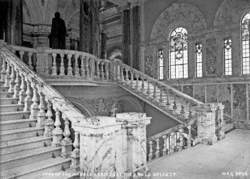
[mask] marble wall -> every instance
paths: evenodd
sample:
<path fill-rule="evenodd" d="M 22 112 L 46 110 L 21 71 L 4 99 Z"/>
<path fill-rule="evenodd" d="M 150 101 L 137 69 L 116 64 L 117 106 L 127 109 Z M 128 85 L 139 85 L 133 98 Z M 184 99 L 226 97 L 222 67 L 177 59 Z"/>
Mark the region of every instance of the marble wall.
<path fill-rule="evenodd" d="M 183 84 L 176 84 L 172 80 L 172 86 L 178 86 L 179 90 L 203 102 L 211 103 L 216 102 L 221 102 L 225 106 L 224 111 L 227 115 L 231 116 L 232 119 L 236 121 L 249 121 L 250 110 L 249 105 L 249 81 L 245 81 L 241 79 L 230 81 L 227 80 L 223 81 L 221 79 L 217 82 L 207 82 L 210 80 L 201 80 L 198 82 L 187 80 L 183 80 Z"/>

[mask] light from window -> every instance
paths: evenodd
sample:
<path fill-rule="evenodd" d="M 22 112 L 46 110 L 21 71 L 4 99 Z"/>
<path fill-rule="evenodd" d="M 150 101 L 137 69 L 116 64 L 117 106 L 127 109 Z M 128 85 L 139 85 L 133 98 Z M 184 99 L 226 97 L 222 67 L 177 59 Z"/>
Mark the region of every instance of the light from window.
<path fill-rule="evenodd" d="M 243 17 L 241 25 L 242 41 L 242 73 L 245 74 L 250 74 L 250 49 L 249 51 L 250 46 L 249 45 L 250 37 L 249 32 L 250 34 L 250 12 Z"/>
<path fill-rule="evenodd" d="M 185 28 L 179 27 L 180 28 L 176 28 L 170 35 L 170 68 L 169 75 L 171 79 L 182 78 L 187 78 L 188 76 L 188 54 L 187 31 Z"/>
<path fill-rule="evenodd" d="M 224 71 L 225 75 L 232 75 L 232 41 L 229 37 L 229 39 L 225 39 L 224 42 Z"/>
<path fill-rule="evenodd" d="M 200 77 L 198 78 L 202 77 L 203 73 L 202 62 L 202 45 L 201 43 L 197 43 L 196 46 L 196 77 Z"/>
<path fill-rule="evenodd" d="M 158 74 L 158 78 L 159 80 L 163 80 L 164 78 L 164 61 L 163 50 L 161 49 L 159 50 L 158 51 L 158 63 L 159 69 L 158 67 L 159 71 Z"/>

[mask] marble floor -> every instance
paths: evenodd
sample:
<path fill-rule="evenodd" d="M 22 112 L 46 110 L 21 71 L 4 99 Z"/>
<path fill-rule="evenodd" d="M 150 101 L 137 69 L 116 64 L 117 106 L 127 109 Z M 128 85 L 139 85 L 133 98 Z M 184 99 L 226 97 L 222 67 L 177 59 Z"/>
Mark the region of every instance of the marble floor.
<path fill-rule="evenodd" d="M 150 168 L 154 179 L 167 179 L 169 178 L 180 179 L 232 179 L 236 178 L 245 179 L 250 179 L 250 130 L 239 130 L 237 129 L 227 134 L 226 139 L 222 140 L 211 146 L 207 145 L 197 145 L 196 147 L 188 149 L 178 153 L 155 160 L 148 164 Z"/>

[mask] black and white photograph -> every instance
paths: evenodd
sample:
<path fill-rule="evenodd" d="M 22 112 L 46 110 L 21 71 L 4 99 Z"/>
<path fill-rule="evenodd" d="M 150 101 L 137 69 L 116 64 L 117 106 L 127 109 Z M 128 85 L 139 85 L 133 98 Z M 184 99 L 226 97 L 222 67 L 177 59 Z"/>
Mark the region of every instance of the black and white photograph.
<path fill-rule="evenodd" d="M 250 0 L 0 0 L 0 179 L 250 179 Z"/>

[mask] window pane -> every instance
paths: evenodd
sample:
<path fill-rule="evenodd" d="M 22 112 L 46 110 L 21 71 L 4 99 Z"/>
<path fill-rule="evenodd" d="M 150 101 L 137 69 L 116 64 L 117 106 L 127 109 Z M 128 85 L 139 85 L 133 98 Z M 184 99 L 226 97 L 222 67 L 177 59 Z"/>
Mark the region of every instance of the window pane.
<path fill-rule="evenodd" d="M 245 74 L 250 74 L 250 60 L 249 43 L 249 36 L 250 28 L 249 30 L 250 24 L 250 12 L 246 14 L 242 20 L 241 25 L 242 41 L 242 69 L 243 69 L 242 73 Z"/>
<path fill-rule="evenodd" d="M 178 28 L 177 28 L 171 33 L 170 38 L 170 78 L 187 78 L 188 70 L 188 52 L 187 34 L 187 30 L 184 28 L 180 27 Z M 184 69 L 184 64 L 186 64 L 185 67 Z"/>

